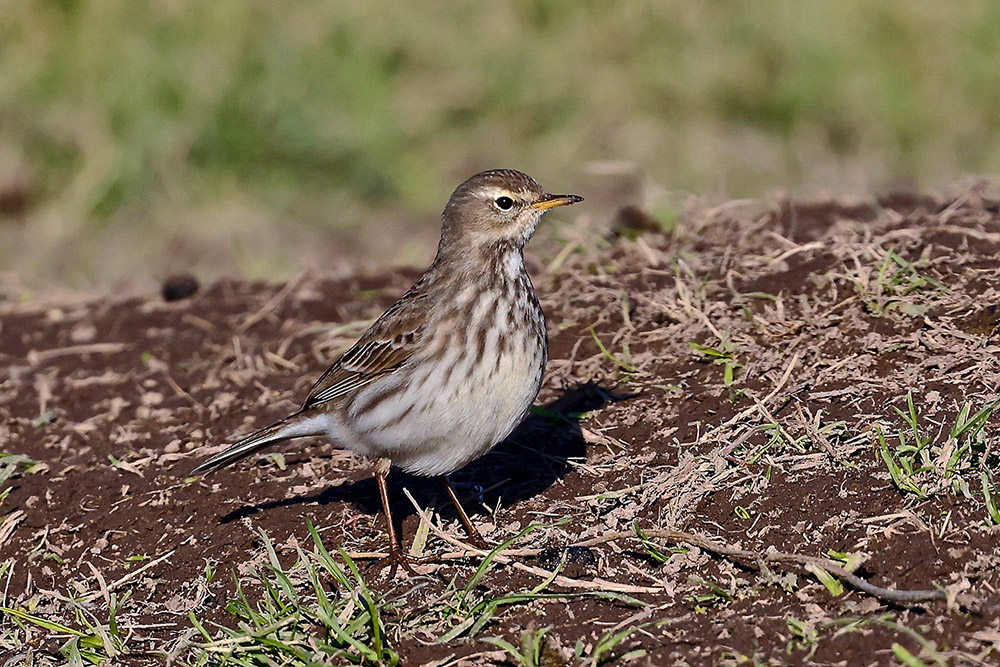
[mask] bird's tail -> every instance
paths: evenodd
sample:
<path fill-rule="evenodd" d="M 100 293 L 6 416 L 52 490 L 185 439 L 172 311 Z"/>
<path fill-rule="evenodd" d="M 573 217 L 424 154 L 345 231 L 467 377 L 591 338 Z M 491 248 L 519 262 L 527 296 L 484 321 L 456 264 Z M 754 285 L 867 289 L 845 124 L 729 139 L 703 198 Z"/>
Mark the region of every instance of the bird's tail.
<path fill-rule="evenodd" d="M 245 458 L 266 447 L 281 441 L 297 437 L 322 434 L 326 432 L 322 425 L 322 420 L 301 411 L 276 423 L 259 430 L 235 443 L 196 467 L 190 474 L 195 475 L 213 472 Z"/>

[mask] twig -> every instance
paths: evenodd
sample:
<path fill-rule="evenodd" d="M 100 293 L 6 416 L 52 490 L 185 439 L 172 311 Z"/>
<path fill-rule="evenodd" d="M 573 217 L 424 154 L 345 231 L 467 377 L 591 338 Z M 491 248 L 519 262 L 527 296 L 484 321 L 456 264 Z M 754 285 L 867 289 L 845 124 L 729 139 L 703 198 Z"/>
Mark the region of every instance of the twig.
<path fill-rule="evenodd" d="M 936 600 L 945 601 L 949 598 L 946 591 L 937 589 L 931 590 L 902 590 L 883 588 L 870 583 L 847 570 L 834 561 L 826 558 L 772 551 L 767 551 L 762 553 L 733 548 L 698 535 L 670 529 L 651 529 L 643 531 L 645 535 L 677 543 L 687 543 L 728 558 L 752 562 L 792 563 L 804 566 L 813 565 L 821 568 L 843 579 L 854 588 L 881 599 L 896 602 L 910 603 Z M 626 538 L 636 538 L 636 533 L 621 532 L 599 537 L 574 545 L 585 547 Z"/>
<path fill-rule="evenodd" d="M 764 404 L 764 402 L 759 401 L 751 395 L 750 397 L 756 405 L 758 411 L 764 419 L 778 427 L 779 432 L 786 440 L 790 446 L 794 446 L 795 440 L 787 431 Z"/>
<path fill-rule="evenodd" d="M 936 232 L 953 233 L 955 234 L 969 236 L 978 240 L 993 243 L 1000 243 L 1000 233 L 992 233 L 970 228 L 961 227 L 949 225 L 943 226 L 935 226 L 927 228 L 927 231 Z"/>
<path fill-rule="evenodd" d="M 18 525 L 24 520 L 25 514 L 24 510 L 15 510 L 5 516 L 3 521 L 0 525 L 0 544 L 6 544 L 8 540 Z"/>
<path fill-rule="evenodd" d="M 177 395 L 189 401 L 197 408 L 204 409 L 204 406 L 189 393 L 182 388 L 172 377 L 168 372 L 164 372 L 163 375 L 167 383 Z"/>
<path fill-rule="evenodd" d="M 689 544 L 730 559 L 741 561 L 759 571 L 761 562 L 819 567 L 842 579 L 855 589 L 886 601 L 905 603 L 914 603 L 930 601 L 948 601 L 948 592 L 940 589 L 916 590 L 890 589 L 874 585 L 846 569 L 837 562 L 827 558 L 773 551 L 757 552 L 734 548 L 699 535 L 671 529 L 650 529 L 643 532 L 645 536 L 677 543 Z M 552 582 L 564 587 L 591 590 L 609 590 L 628 593 L 664 593 L 664 587 L 644 587 L 627 585 L 600 579 L 583 581 L 556 575 Z M 426 522 L 437 536 L 463 551 L 435 556 L 434 560 L 450 560 L 475 555 L 486 556 L 489 552 L 476 548 L 449 535 L 434 524 L 408 491 L 403 490 L 420 518 Z M 538 549 L 502 550 L 493 557 L 496 561 L 544 578 L 554 577 L 552 572 L 513 561 L 512 557 L 529 557 L 538 555 L 543 551 Z M 616 532 L 568 545 L 575 547 L 590 547 L 625 539 L 639 539 L 635 532 Z M 356 556 L 377 557 L 383 554 L 367 553 Z"/>
<path fill-rule="evenodd" d="M 27 354 L 27 360 L 30 365 L 34 366 L 41 362 L 46 361 L 60 356 L 73 355 L 102 354 L 113 354 L 118 353 L 127 349 L 128 345 L 123 343 L 92 343 L 51 349 L 42 351 L 30 350 Z"/>
<path fill-rule="evenodd" d="M 82 597 L 80 601 L 89 602 L 113 591 L 135 578 L 148 569 L 158 564 L 171 556 L 175 553 L 176 549 L 172 549 L 169 551 L 109 585 L 102 586 L 102 590 L 93 592 Z"/>
<path fill-rule="evenodd" d="M 684 284 L 679 277 L 675 277 L 675 284 L 678 294 L 676 300 L 686 309 L 697 317 L 706 326 L 716 339 L 723 340 L 722 335 L 704 312 L 694 306 L 691 302 L 690 294 Z"/>
<path fill-rule="evenodd" d="M 787 250 L 776 257 L 768 261 L 769 265 L 781 262 L 799 253 L 817 249 L 823 248 L 825 244 L 819 241 L 793 247 Z"/>
<path fill-rule="evenodd" d="M 105 579 L 98 569 L 94 566 L 92 562 L 88 561 L 86 563 L 93 574 L 99 586 L 100 597 L 104 599 L 105 604 L 110 607 L 111 603 L 110 598 L 110 593 Z"/>
<path fill-rule="evenodd" d="M 757 404 L 747 408 L 735 415 L 727 421 L 701 436 L 700 440 L 708 440 L 716 438 L 718 434 L 731 427 L 750 416 L 754 412 L 758 410 Z M 759 403 L 765 405 L 778 394 L 787 382 L 798 360 L 801 355 L 801 351 L 796 351 L 778 382 L 771 391 Z M 734 450 L 738 444 L 732 443 L 726 447 L 723 453 L 725 455 Z M 741 445 L 746 438 L 743 438 L 740 442 Z"/>
<path fill-rule="evenodd" d="M 243 321 L 236 330 L 236 334 L 242 334 L 247 330 L 265 317 L 277 307 L 303 280 L 308 272 L 301 272 L 289 281 L 270 299 L 257 311 L 243 320 Z"/>
<path fill-rule="evenodd" d="M 780 379 L 778 383 L 772 390 L 761 402 L 766 405 L 784 386 L 787 382 L 793 369 L 801 355 L 801 352 L 797 350 L 794 354 L 786 369 Z"/>
<path fill-rule="evenodd" d="M 572 579 L 537 567 L 529 566 L 512 559 L 503 552 L 499 552 L 493 557 L 496 562 L 510 565 L 517 569 L 551 581 L 560 586 L 567 588 L 581 590 L 611 591 L 634 594 L 645 593 L 663 593 L 662 588 L 636 586 L 623 584 L 597 578 L 587 581 Z M 449 535 L 433 523 L 422 508 L 417 503 L 408 490 L 404 488 L 404 492 L 420 518 L 426 522 L 437 536 L 450 544 L 464 549 L 468 554 L 486 556 L 491 552 L 476 548 Z"/>

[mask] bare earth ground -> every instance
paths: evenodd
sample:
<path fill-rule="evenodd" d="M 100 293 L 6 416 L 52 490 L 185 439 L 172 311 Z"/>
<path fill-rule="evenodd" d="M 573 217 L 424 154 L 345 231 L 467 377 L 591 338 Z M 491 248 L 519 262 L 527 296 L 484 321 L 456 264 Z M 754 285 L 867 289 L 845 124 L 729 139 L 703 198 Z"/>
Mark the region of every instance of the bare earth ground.
<path fill-rule="evenodd" d="M 497 544 L 522 535 L 491 561 L 466 549 L 462 530 L 436 484 L 395 473 L 393 491 L 406 545 L 435 558 L 418 578 L 389 580 L 371 557 L 386 545 L 369 464 L 318 441 L 302 441 L 203 480 L 188 478 L 192 466 L 235 435 L 266 424 L 297 406 L 312 381 L 418 275 L 412 271 L 339 281 L 303 276 L 284 286 L 222 282 L 174 304 L 153 298 L 43 306 L 7 305 L 0 314 L 0 489 L 8 489 L 0 507 L 0 665 L 51 665 L 80 660 L 124 665 L 220 663 L 254 665 L 375 663 L 426 664 L 996 664 L 1000 653 L 1000 598 L 996 408 L 1000 389 L 1000 217 L 996 203 L 970 190 L 959 198 L 897 197 L 858 205 L 741 203 L 691 211 L 671 234 L 660 234 L 640 211 L 623 212 L 617 235 L 590 248 L 569 244 L 536 278 L 550 324 L 551 360 L 537 411 L 496 451 L 454 476 L 488 538 Z M 899 601 L 884 589 L 923 590 L 930 601 Z M 311 538 L 307 520 L 315 526 L 328 553 Z"/>

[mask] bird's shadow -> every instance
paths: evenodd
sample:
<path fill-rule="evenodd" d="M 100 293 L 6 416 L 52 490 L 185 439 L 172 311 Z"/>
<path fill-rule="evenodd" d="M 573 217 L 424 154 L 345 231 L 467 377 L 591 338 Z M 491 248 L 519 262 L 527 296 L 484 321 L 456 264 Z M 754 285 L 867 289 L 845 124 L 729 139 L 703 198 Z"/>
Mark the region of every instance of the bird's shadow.
<path fill-rule="evenodd" d="M 540 494 L 572 470 L 572 462 L 585 460 L 587 444 L 579 421 L 583 414 L 599 409 L 610 403 L 631 398 L 633 395 L 615 395 L 593 382 L 570 387 L 548 404 L 533 408 L 531 414 L 501 443 L 485 456 L 449 476 L 465 508 L 474 520 L 485 514 L 485 509 L 504 507 Z M 375 479 L 370 477 L 327 488 L 322 492 L 243 506 L 220 518 L 220 523 L 227 523 L 274 508 L 308 504 L 324 505 L 339 502 L 351 502 L 367 514 L 381 511 L 381 503 Z M 456 518 L 456 513 L 437 480 L 411 475 L 394 468 L 389 478 L 389 494 L 396 526 L 416 512 L 401 490 L 406 487 L 420 506 L 436 506 L 446 520 Z"/>

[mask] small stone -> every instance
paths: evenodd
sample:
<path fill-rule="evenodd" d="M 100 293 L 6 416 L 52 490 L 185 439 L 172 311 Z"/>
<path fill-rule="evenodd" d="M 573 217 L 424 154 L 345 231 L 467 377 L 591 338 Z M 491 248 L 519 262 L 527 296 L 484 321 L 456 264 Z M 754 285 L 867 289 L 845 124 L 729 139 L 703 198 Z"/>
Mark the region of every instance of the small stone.
<path fill-rule="evenodd" d="M 617 217 L 612 226 L 612 233 L 616 236 L 624 237 L 629 240 L 634 240 L 643 233 L 663 233 L 665 224 L 655 217 L 638 207 L 630 205 L 622 208 L 618 211 Z"/>
<path fill-rule="evenodd" d="M 85 343 L 94 339 L 97 331 L 95 326 L 91 324 L 78 324 L 70 330 L 70 340 L 74 343 Z"/>
<path fill-rule="evenodd" d="M 168 302 L 181 300 L 189 297 L 196 293 L 199 288 L 199 284 L 196 278 L 190 273 L 183 273 L 170 276 L 163 282 L 161 291 L 163 299 Z"/>
<path fill-rule="evenodd" d="M 11 216 L 23 213 L 27 208 L 30 201 L 30 193 L 32 185 L 26 173 L 5 174 L 0 175 L 0 214 L 6 214 Z"/>

